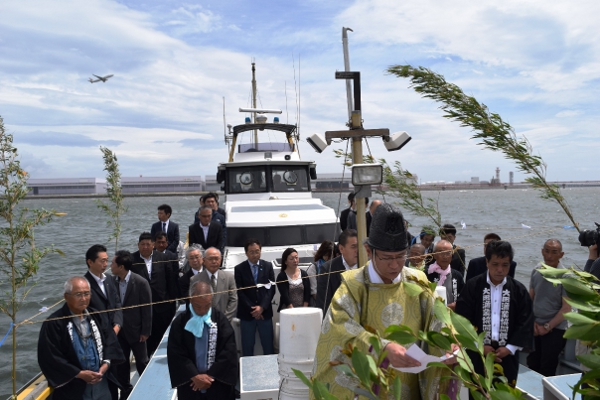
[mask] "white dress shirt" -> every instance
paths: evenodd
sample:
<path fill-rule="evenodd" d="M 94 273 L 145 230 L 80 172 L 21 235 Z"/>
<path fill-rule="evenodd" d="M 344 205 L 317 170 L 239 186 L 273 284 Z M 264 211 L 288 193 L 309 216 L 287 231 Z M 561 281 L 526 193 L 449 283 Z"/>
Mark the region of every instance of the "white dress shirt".
<path fill-rule="evenodd" d="M 487 281 L 490 286 L 491 304 L 491 319 L 492 325 L 491 336 L 492 340 L 499 341 L 499 335 L 501 315 L 501 306 L 502 294 L 503 288 L 507 280 L 505 276 L 504 280 L 499 284 L 495 286 L 490 279 L 488 271 L 487 274 Z M 506 344 L 506 348 L 514 355 L 518 351 L 522 350 L 522 347 L 515 346 L 510 344 Z"/>

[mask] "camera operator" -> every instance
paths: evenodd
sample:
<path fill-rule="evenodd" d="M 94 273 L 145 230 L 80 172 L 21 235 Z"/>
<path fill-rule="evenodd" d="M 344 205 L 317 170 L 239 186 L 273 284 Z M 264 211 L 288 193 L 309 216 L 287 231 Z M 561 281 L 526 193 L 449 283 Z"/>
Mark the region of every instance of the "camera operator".
<path fill-rule="evenodd" d="M 583 271 L 588 272 L 595 276 L 600 281 L 600 258 L 598 254 L 598 244 L 594 244 L 589 247 L 589 255 Z"/>
<path fill-rule="evenodd" d="M 600 280 L 600 255 L 598 252 L 598 245 L 600 242 L 600 224 L 597 222 L 595 222 L 596 230 L 584 230 L 580 232 L 578 239 L 581 245 L 589 248 L 589 256 L 584 268 L 584 271 L 590 273 L 596 277 L 596 279 Z"/>

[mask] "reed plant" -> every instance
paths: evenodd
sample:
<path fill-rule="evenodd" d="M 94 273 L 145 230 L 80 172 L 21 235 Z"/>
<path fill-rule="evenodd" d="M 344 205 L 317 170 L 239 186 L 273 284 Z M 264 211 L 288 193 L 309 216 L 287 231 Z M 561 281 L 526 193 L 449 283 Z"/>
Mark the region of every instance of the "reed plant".
<path fill-rule="evenodd" d="M 115 253 L 118 249 L 118 244 L 122 229 L 121 217 L 129 209 L 124 203 L 124 198 L 121 185 L 121 175 L 117 158 L 113 151 L 106 147 L 101 146 L 100 149 L 103 154 L 104 166 L 104 171 L 106 171 L 107 189 L 108 203 L 101 200 L 97 200 L 97 206 L 110 218 L 107 222 L 107 226 L 112 229 L 108 239 L 109 242 L 114 239 L 115 243 Z"/>
<path fill-rule="evenodd" d="M 10 318 L 11 322 L 10 329 L 12 333 L 12 366 L 11 370 L 12 386 L 12 399 L 17 399 L 17 375 L 17 314 L 20 308 L 24 303 L 28 294 L 35 285 L 31 278 L 37 273 L 42 258 L 51 253 L 57 253 L 64 255 L 60 250 L 53 247 L 38 248 L 35 243 L 34 230 L 37 226 L 49 223 L 54 217 L 67 215 L 54 210 L 36 209 L 30 209 L 19 204 L 26 197 L 29 191 L 27 184 L 29 175 L 21 166 L 17 150 L 13 143 L 13 135 L 6 133 L 3 120 L 0 116 L 0 279 L 4 293 L 0 299 L 0 310 Z"/>

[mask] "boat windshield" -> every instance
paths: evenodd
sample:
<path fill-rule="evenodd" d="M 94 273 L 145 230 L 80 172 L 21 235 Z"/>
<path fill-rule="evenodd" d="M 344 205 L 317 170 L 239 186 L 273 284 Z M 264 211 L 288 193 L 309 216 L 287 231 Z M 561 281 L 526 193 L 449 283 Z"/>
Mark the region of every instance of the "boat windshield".
<path fill-rule="evenodd" d="M 337 242 L 340 230 L 339 223 L 327 223 L 323 224 L 284 226 L 260 227 L 227 227 L 227 246 L 236 247 L 243 247 L 249 237 L 258 239 L 262 246 L 289 246 L 307 244 L 321 243 L 325 240 L 333 240 Z"/>
<path fill-rule="evenodd" d="M 240 144 L 238 147 L 238 153 L 253 152 L 289 152 L 293 152 L 295 147 L 286 142 L 284 143 L 277 143 L 269 142 L 267 143 L 263 143 L 253 144 L 255 143 Z"/>
<path fill-rule="evenodd" d="M 266 165 L 262 166 L 253 166 L 233 167 L 227 168 L 226 194 L 247 193 L 274 192 L 310 192 L 310 185 L 308 173 L 308 166 L 304 165 Z"/>

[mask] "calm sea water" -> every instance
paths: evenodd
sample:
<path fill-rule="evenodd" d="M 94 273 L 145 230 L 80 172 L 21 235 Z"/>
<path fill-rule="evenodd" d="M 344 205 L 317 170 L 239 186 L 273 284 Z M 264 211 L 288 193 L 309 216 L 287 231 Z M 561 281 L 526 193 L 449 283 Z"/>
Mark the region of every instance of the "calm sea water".
<path fill-rule="evenodd" d="M 541 259 L 541 247 L 546 239 L 553 237 L 562 241 L 565 254 L 563 264 L 583 266 L 587 258 L 587 249 L 580 247 L 577 238 L 577 231 L 563 228 L 571 224 L 557 203 L 540 199 L 538 192 L 533 190 L 484 190 L 470 191 L 424 192 L 425 196 L 437 199 L 444 223 L 451 223 L 460 228 L 463 221 L 467 228 L 458 231 L 456 243 L 466 249 L 467 259 L 481 256 L 483 235 L 494 231 L 514 245 L 517 264 L 517 278 L 527 286 L 532 269 Z M 98 209 L 94 199 L 49 199 L 45 200 L 26 200 L 25 205 L 30 208 L 54 209 L 69 213 L 65 217 L 57 218 L 51 223 L 36 230 L 37 246 L 55 246 L 64 252 L 66 256 L 51 255 L 44 259 L 35 280 L 37 285 L 31 292 L 19 313 L 19 321 L 36 314 L 41 307 L 48 307 L 62 298 L 62 286 L 67 277 L 86 273 L 85 252 L 94 243 L 106 244 L 112 254 L 115 242 L 107 243 L 109 229 L 106 224 L 107 217 Z M 125 199 L 129 209 L 123 219 L 123 232 L 119 245 L 120 249 L 137 250 L 137 238 L 142 231 L 148 230 L 156 220 L 156 206 L 167 202 L 174 210 L 172 220 L 180 224 L 183 233 L 193 221 L 193 216 L 198 207 L 198 196 L 181 197 L 146 197 Z M 21 326 L 18 330 L 18 367 L 17 376 L 18 386 L 22 385 L 39 371 L 36 354 L 36 345 L 41 324 Z M 600 220 L 599 206 L 600 188 L 579 188 L 563 190 L 577 221 L 585 228 L 592 229 L 594 220 Z M 10 378 L 11 337 L 0 348 L 0 399 L 8 398 L 11 389 Z M 409 230 L 414 234 L 418 233 L 423 225 L 429 223 L 426 218 L 404 215 L 412 226 Z M 318 194 L 325 204 L 337 210 L 340 199 L 338 194 Z M 9 319 L 1 314 L 0 319 L 0 340 L 9 329 Z M 341 195 L 341 208 L 346 208 L 346 194 Z M 6 285 L 0 281 L 1 296 L 5 296 Z M 523 228 L 521 224 L 528 225 L 530 229 Z"/>

